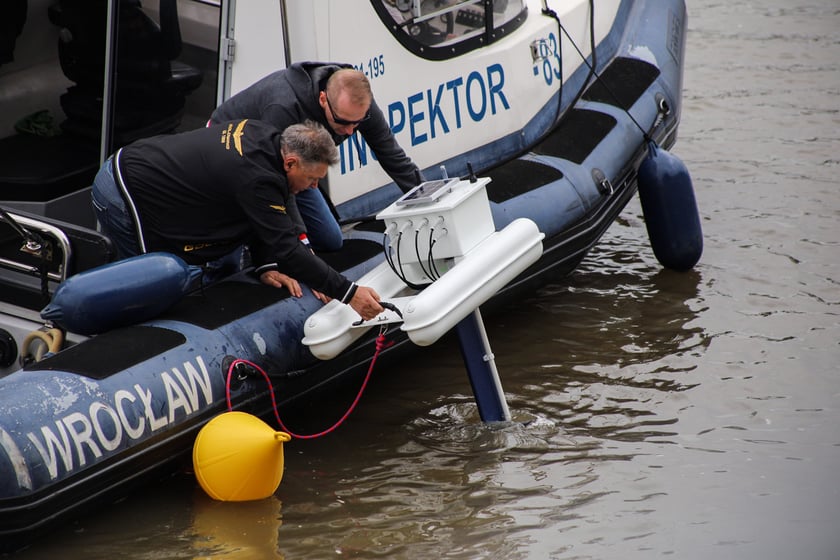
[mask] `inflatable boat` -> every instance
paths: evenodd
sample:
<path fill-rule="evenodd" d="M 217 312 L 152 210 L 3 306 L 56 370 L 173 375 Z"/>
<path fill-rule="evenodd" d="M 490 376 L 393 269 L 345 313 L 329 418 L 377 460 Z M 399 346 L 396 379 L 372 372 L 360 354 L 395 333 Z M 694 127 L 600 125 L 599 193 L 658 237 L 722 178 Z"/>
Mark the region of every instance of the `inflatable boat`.
<path fill-rule="evenodd" d="M 538 285 L 571 272 L 637 192 L 641 195 L 652 246 L 663 267 L 689 269 L 699 260 L 703 241 L 689 177 L 667 150 L 675 143 L 680 116 L 686 12 L 683 0 L 288 0 L 284 1 L 130 0 L 9 0 L 0 58 L 0 354 L 0 548 L 10 551 L 55 526 L 111 501 L 188 458 L 200 428 L 229 407 L 270 418 L 273 406 L 317 417 L 319 395 L 352 391 L 376 356 L 409 351 L 456 331 L 484 420 L 506 418 L 498 378 L 482 388 L 482 328 L 478 311 L 529 293 Z M 304 59 L 346 61 L 365 72 L 401 146 L 423 171 L 425 181 L 405 195 L 382 170 L 360 137 L 339 145 L 341 161 L 329 171 L 329 194 L 346 237 L 341 251 L 319 255 L 350 278 L 375 287 L 390 306 L 380 317 L 363 324 L 348 306 L 261 285 L 248 270 L 191 292 L 186 271 L 176 257 L 158 252 L 115 263 L 111 241 L 96 230 L 88 196 L 92 175 L 111 151 L 137 138 L 203 126 L 214 106 L 268 73 Z M 256 364 L 271 380 L 271 390 L 257 372 L 242 363 Z M 386 331 L 390 347 L 378 344 Z"/>

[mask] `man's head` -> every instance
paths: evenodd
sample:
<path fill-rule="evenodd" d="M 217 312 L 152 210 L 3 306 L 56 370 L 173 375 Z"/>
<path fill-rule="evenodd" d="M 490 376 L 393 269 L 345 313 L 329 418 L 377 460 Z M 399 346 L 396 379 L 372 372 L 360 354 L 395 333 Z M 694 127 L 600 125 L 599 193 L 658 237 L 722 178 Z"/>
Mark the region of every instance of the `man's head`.
<path fill-rule="evenodd" d="M 346 135 L 352 134 L 358 124 L 368 119 L 372 97 L 370 84 L 364 73 L 353 69 L 339 69 L 329 77 L 324 91 L 319 92 L 319 102 L 330 126 L 336 133 Z"/>
<path fill-rule="evenodd" d="M 338 152 L 331 136 L 321 125 L 313 121 L 308 120 L 301 124 L 294 124 L 285 129 L 281 136 L 281 155 L 285 172 L 288 180 L 290 192 L 296 194 L 308 188 L 316 188 L 319 180 L 326 176 L 329 166 L 338 162 Z"/>

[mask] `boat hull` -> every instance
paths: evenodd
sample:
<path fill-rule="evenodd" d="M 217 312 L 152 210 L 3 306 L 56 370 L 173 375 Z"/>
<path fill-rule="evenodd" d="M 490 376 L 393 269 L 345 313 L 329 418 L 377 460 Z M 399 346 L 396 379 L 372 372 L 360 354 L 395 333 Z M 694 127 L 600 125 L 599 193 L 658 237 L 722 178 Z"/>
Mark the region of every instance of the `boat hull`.
<path fill-rule="evenodd" d="M 307 412 L 322 394 L 339 392 L 359 379 L 375 354 L 375 331 L 363 332 L 335 359 L 320 362 L 302 343 L 305 321 L 323 305 L 306 289 L 302 298 L 260 284 L 246 272 L 188 296 L 157 318 L 99 334 L 0 378 L 0 547 L 12 549 L 90 508 L 122 496 L 134 486 L 177 467 L 190 453 L 198 430 L 225 409 L 228 391 L 234 408 L 269 418 L 273 411 L 264 380 L 253 372 L 233 376 L 233 383 L 227 387 L 228 368 L 236 358 L 255 362 L 269 374 L 280 410 Z M 675 140 L 680 116 L 685 10 L 682 1 L 619 2 L 615 22 L 596 49 L 598 80 L 584 64 L 570 74 L 563 89 L 550 96 L 521 121 L 521 130 L 464 151 L 456 150 L 439 161 L 455 174 L 472 166 L 477 174 L 491 178 L 487 191 L 493 224 L 499 231 L 521 218 L 529 218 L 544 235 L 542 255 L 481 307 L 488 311 L 530 292 L 534 287 L 571 272 L 612 223 L 636 191 L 636 170 L 647 152 L 646 134 L 667 149 Z M 368 218 L 400 196 L 390 184 L 339 204 L 340 215 L 357 223 L 347 231 L 345 249 L 324 258 L 352 279 L 360 278 L 382 264 L 382 223 Z M 404 332 L 391 331 L 394 345 L 384 351 L 384 365 L 413 347 Z M 437 166 L 424 169 L 429 175 Z"/>

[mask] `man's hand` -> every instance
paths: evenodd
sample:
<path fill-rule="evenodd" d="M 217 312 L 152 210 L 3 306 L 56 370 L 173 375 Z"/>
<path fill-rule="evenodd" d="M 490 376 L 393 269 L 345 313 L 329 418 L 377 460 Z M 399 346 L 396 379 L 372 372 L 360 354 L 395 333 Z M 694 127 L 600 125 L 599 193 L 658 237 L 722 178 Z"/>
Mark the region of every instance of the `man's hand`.
<path fill-rule="evenodd" d="M 293 297 L 302 297 L 302 291 L 298 282 L 294 279 L 286 275 L 275 270 L 269 270 L 261 274 L 260 277 L 261 282 L 267 285 L 278 288 L 286 288 Z"/>
<path fill-rule="evenodd" d="M 330 302 L 332 298 L 323 293 L 313 289 L 311 289 L 312 292 L 315 297 L 323 303 L 326 304 Z"/>
<path fill-rule="evenodd" d="M 363 286 L 358 286 L 356 292 L 348 304 L 365 320 L 369 320 L 374 318 L 380 313 L 384 311 L 383 307 L 379 304 L 380 296 L 371 288 Z"/>

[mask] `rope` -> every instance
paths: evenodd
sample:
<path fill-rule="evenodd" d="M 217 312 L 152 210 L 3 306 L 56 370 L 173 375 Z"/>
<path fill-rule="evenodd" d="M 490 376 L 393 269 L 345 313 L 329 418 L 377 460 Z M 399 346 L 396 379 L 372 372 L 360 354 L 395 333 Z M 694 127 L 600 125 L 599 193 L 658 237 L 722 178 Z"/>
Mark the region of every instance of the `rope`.
<path fill-rule="evenodd" d="M 39 362 L 48 354 L 54 354 L 61 350 L 64 340 L 64 334 L 60 329 L 52 328 L 45 331 L 37 330 L 30 333 L 26 336 L 22 344 L 21 356 L 25 359 L 31 356 L 35 362 Z M 44 345 L 39 345 L 34 350 L 30 349 L 35 341 L 39 341 Z"/>
<path fill-rule="evenodd" d="M 629 117 L 632 122 L 641 132 L 645 141 L 648 142 L 652 141 L 648 133 L 637 121 L 607 84 L 596 70 L 596 47 L 594 35 L 594 0 L 590 0 L 590 37 L 592 56 L 592 63 L 589 62 L 567 30 L 562 24 L 557 13 L 545 6 L 542 11 L 543 15 L 553 18 L 562 32 L 568 39 L 581 58 L 582 62 L 589 68 L 590 76 L 594 76 L 596 80 L 613 99 L 617 106 Z M 589 83 L 589 77 L 585 82 Z"/>
<path fill-rule="evenodd" d="M 244 364 L 259 372 L 265 380 L 269 388 L 269 393 L 275 418 L 283 431 L 298 439 L 312 439 L 324 436 L 335 430 L 346 420 L 356 407 L 368 383 L 378 356 L 382 350 L 393 345 L 394 341 L 386 341 L 383 329 L 376 338 L 376 349 L 363 382 L 355 398 L 350 406 L 337 422 L 327 429 L 317 433 L 303 435 L 294 433 L 287 428 L 280 417 L 272 383 L 267 373 L 257 365 L 245 359 L 237 359 L 232 362 L 228 370 L 226 382 L 226 399 L 228 410 L 232 410 L 230 384 L 233 371 L 237 365 Z"/>

